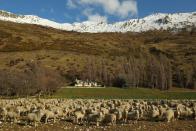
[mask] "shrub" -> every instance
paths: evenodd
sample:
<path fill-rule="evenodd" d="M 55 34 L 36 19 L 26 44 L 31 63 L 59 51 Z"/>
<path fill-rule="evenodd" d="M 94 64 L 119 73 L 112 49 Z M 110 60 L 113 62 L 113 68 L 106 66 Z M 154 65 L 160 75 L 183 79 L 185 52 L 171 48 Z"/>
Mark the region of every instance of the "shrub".
<path fill-rule="evenodd" d="M 22 68 L 23 69 L 1 70 L 0 71 L 0 91 L 1 89 L 0 95 L 9 96 L 21 96 L 34 95 L 41 92 L 45 94 L 50 94 L 56 91 L 62 84 L 63 79 L 62 78 L 60 74 L 57 71 L 44 67 L 40 64 L 36 62 L 30 61 L 32 62 L 26 62 Z"/>
<path fill-rule="evenodd" d="M 126 81 L 125 78 L 119 76 L 117 77 L 113 80 L 113 86 L 116 87 L 121 87 L 119 88 L 127 87 Z"/>

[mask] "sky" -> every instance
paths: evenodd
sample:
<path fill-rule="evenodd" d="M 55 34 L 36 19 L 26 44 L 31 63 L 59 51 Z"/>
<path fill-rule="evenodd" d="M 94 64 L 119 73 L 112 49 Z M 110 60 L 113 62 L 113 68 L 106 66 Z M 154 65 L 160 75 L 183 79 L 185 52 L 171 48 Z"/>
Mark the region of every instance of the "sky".
<path fill-rule="evenodd" d="M 29 15 L 34 15 L 61 23 L 70 23 L 86 21 L 88 20 L 93 21 L 113 23 L 114 22 L 126 20 L 134 18 L 142 18 L 148 15 L 155 13 L 168 13 L 191 12 L 196 12 L 196 0 L 0 0 L 0 10 L 3 10 L 18 14 Z"/>

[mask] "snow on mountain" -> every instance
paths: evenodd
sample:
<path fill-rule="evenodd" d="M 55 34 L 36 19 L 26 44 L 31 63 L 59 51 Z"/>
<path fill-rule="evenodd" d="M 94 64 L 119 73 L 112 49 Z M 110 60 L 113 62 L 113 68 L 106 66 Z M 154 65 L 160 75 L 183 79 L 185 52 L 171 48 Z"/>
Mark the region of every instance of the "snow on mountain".
<path fill-rule="evenodd" d="M 72 31 L 81 32 L 88 32 L 92 33 L 105 32 L 129 32 L 127 31 L 134 32 L 143 32 L 151 30 L 160 30 L 160 29 L 164 30 L 173 29 L 173 30 L 180 29 L 187 27 L 189 27 L 196 26 L 196 12 L 188 13 L 187 13 L 165 14 L 161 13 L 154 14 L 141 19 L 132 19 L 128 21 L 118 22 L 110 24 L 102 22 L 94 22 L 88 21 L 80 23 L 75 23 L 71 24 L 67 23 L 58 23 L 32 15 L 18 15 L 8 12 L 4 11 L 0 11 L 0 20 L 5 21 L 7 21 L 19 23 L 33 24 L 45 26 L 54 28 L 62 30 Z"/>

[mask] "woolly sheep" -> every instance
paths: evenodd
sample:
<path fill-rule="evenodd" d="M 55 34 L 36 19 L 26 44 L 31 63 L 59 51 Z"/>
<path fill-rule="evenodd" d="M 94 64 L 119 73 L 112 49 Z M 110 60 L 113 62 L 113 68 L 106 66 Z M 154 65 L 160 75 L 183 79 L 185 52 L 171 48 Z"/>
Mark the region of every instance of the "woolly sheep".
<path fill-rule="evenodd" d="M 78 111 L 74 112 L 74 114 L 75 121 L 78 125 L 79 119 L 81 123 L 82 121 L 83 120 L 85 116 L 85 112 L 81 111 Z"/>
<path fill-rule="evenodd" d="M 123 118 L 122 112 L 120 111 L 119 110 L 116 114 L 116 117 L 117 121 L 121 121 Z"/>
<path fill-rule="evenodd" d="M 44 110 L 43 112 L 45 117 L 45 123 L 49 122 L 48 121 L 48 119 L 53 119 L 54 124 L 56 120 L 56 117 L 54 113 L 54 112 L 48 110 Z"/>
<path fill-rule="evenodd" d="M 128 120 L 137 120 L 135 121 L 139 120 L 140 117 L 138 116 L 140 116 L 139 111 L 140 110 L 135 110 L 128 113 Z"/>
<path fill-rule="evenodd" d="M 128 114 L 128 110 L 124 109 L 122 113 L 122 119 L 125 124 L 127 122 Z"/>
<path fill-rule="evenodd" d="M 17 123 L 17 117 L 18 119 L 20 115 L 17 113 L 12 111 L 8 111 L 10 112 L 7 112 L 7 116 L 10 121 L 12 121 L 13 119 L 14 123 Z"/>
<path fill-rule="evenodd" d="M 6 108 L 0 108 L 0 114 L 2 117 L 2 119 L 4 122 L 7 115 L 7 111 Z"/>
<path fill-rule="evenodd" d="M 105 116 L 101 113 L 103 112 L 100 112 L 96 114 L 88 114 L 87 117 L 87 121 L 89 124 L 92 123 L 96 123 L 96 126 L 99 126 L 100 122 L 103 122 L 101 121 L 105 118 L 102 118 Z"/>
<path fill-rule="evenodd" d="M 174 120 L 174 111 L 172 109 L 168 109 L 165 113 L 165 118 L 167 122 L 169 122 L 173 120 Z"/>
<path fill-rule="evenodd" d="M 103 121 L 107 124 L 112 124 L 112 125 L 116 124 L 116 115 L 114 114 L 106 114 Z"/>
<path fill-rule="evenodd" d="M 40 111 L 38 111 L 34 113 L 29 113 L 27 116 L 27 118 L 30 123 L 33 122 L 34 122 L 34 126 L 36 127 L 37 126 L 37 122 L 40 122 L 43 115 L 44 114 Z"/>
<path fill-rule="evenodd" d="M 194 113 L 193 110 L 187 107 L 184 107 L 186 108 L 182 110 L 182 109 L 177 110 L 178 112 L 178 116 L 179 114 L 178 118 L 183 119 L 193 118 L 194 117 Z"/>
<path fill-rule="evenodd" d="M 151 116 L 153 118 L 158 118 L 160 115 L 159 110 L 155 109 L 152 109 Z"/>

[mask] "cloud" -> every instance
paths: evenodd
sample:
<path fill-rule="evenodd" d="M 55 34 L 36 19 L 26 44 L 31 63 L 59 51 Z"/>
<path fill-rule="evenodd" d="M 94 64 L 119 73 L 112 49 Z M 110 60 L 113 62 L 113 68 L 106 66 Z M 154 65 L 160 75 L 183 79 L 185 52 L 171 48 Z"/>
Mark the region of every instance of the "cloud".
<path fill-rule="evenodd" d="M 96 6 L 98 5 L 102 7 L 106 13 L 113 15 L 117 15 L 123 18 L 125 18 L 129 16 L 129 15 L 134 16 L 132 15 L 137 15 L 138 11 L 137 8 L 137 4 L 136 0 L 122 0 L 124 1 L 120 0 L 78 0 L 79 2 L 79 4 L 86 5 Z"/>
<path fill-rule="evenodd" d="M 77 9 L 83 10 L 83 15 L 85 15 L 86 16 L 88 20 L 95 21 L 107 21 L 107 16 L 109 15 L 115 16 L 120 18 L 122 19 L 127 18 L 132 16 L 136 16 L 138 13 L 137 5 L 137 1 L 135 0 L 68 0 L 67 3 L 67 7 L 71 8 L 72 9 L 79 8 Z M 100 13 L 103 14 L 103 12 L 106 16 L 101 16 Z M 100 12 L 99 8 L 102 8 L 103 11 Z"/>
<path fill-rule="evenodd" d="M 103 22 L 107 23 L 107 17 L 106 16 L 102 16 L 97 13 L 96 14 L 90 15 L 89 14 L 88 18 L 89 21 L 98 22 Z"/>
<path fill-rule="evenodd" d="M 138 13 L 137 5 L 136 1 L 130 0 L 132 1 L 124 1 L 121 5 L 119 9 L 118 7 L 118 13 L 117 11 L 118 14 L 124 16 L 122 17 L 127 17 L 129 14 L 129 12 L 131 16 L 137 15 Z"/>
<path fill-rule="evenodd" d="M 76 8 L 77 6 L 73 0 L 68 0 L 67 2 L 67 6 L 70 8 Z"/>
<path fill-rule="evenodd" d="M 83 13 L 88 19 L 89 21 L 98 22 L 106 22 L 107 24 L 107 17 L 105 16 L 101 16 L 101 15 L 97 13 L 93 14 L 93 9 L 92 8 L 88 8 L 84 10 Z"/>

